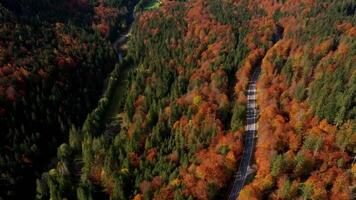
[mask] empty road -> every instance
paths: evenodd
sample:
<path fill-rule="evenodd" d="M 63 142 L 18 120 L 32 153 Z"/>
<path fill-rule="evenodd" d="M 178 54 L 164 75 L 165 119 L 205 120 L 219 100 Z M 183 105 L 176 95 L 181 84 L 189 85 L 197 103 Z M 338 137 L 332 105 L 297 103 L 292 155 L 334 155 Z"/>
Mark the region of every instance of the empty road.
<path fill-rule="evenodd" d="M 254 71 L 248 86 L 247 103 L 247 109 L 246 124 L 245 131 L 244 150 L 243 154 L 238 171 L 236 172 L 232 189 L 229 196 L 229 200 L 236 200 L 239 194 L 245 183 L 246 178 L 251 170 L 250 169 L 250 164 L 253 153 L 254 145 L 254 140 L 257 129 L 257 123 L 258 111 L 256 105 L 256 82 L 258 78 L 260 71 L 260 66 Z"/>

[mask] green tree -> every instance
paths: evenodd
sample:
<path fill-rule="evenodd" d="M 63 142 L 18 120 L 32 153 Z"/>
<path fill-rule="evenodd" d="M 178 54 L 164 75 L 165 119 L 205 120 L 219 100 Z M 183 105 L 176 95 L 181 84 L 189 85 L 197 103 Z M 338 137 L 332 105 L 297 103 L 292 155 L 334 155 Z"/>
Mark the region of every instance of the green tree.
<path fill-rule="evenodd" d="M 279 176 L 284 171 L 286 167 L 286 163 L 285 159 L 283 155 L 277 155 L 272 162 L 271 169 L 271 175 L 275 177 Z"/>
<path fill-rule="evenodd" d="M 57 157 L 61 160 L 63 161 L 68 159 L 70 157 L 71 153 L 71 149 L 69 145 L 64 143 L 65 144 L 63 144 L 58 148 L 57 153 Z"/>
<path fill-rule="evenodd" d="M 231 127 L 232 131 L 235 131 L 244 126 L 245 122 L 246 112 L 246 106 L 235 103 L 233 110 L 233 112 L 231 120 Z"/>
<path fill-rule="evenodd" d="M 308 200 L 312 199 L 312 191 L 313 189 L 311 185 L 303 184 L 302 183 L 301 188 L 302 196 L 304 200 Z"/>
<path fill-rule="evenodd" d="M 69 146 L 74 150 L 78 151 L 81 147 L 81 140 L 80 131 L 76 129 L 74 125 L 72 123 L 69 133 Z"/>
<path fill-rule="evenodd" d="M 298 153 L 295 158 L 295 167 L 294 171 L 298 176 L 302 175 L 306 175 L 309 174 L 312 169 L 314 164 L 312 160 L 307 159 L 301 152 L 298 152 Z"/>
<path fill-rule="evenodd" d="M 87 180 L 85 180 L 81 183 L 80 183 L 77 189 L 77 199 L 80 200 L 93 200 L 92 193 L 93 188 L 92 187 L 91 183 Z"/>
<path fill-rule="evenodd" d="M 123 184 L 121 178 L 119 177 L 115 177 L 115 185 L 113 191 L 113 192 L 110 199 L 115 200 L 125 200 L 126 198 L 125 193 L 123 188 Z"/>

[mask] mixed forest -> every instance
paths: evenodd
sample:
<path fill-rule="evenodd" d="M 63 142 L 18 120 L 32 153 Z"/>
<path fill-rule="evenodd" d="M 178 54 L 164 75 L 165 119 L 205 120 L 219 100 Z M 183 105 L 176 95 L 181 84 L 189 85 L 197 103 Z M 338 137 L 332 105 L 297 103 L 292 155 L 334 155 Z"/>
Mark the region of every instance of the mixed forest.
<path fill-rule="evenodd" d="M 56 165 L 56 146 L 68 140 L 68 132 L 72 126 L 81 126 L 89 112 L 95 108 L 104 88 L 108 81 L 107 76 L 115 67 L 117 60 L 115 51 L 111 45 L 110 39 L 116 37 L 118 31 L 124 30 L 127 25 L 127 16 L 132 3 L 120 1 L 29 0 L 6 0 L 0 2 L 0 131 L 1 135 L 0 148 L 0 199 L 22 199 L 22 195 L 34 198 L 36 185 L 35 180 L 51 166 Z"/>
<path fill-rule="evenodd" d="M 237 198 L 241 200 L 268 199 L 331 199 L 350 200 L 356 197 L 356 2 L 351 0 L 141 0 L 5 0 L 0 2 L 0 158 L 0 199 L 22 199 L 30 194 L 31 198 L 59 200 L 66 199 L 92 200 L 101 199 L 126 200 L 194 200 L 227 199 L 243 153 L 246 120 L 247 88 L 252 72 L 257 68 L 262 68 L 257 84 L 258 126 L 253 155 L 252 172 Z M 119 48 L 112 47 L 120 34 L 129 31 L 128 41 Z"/>

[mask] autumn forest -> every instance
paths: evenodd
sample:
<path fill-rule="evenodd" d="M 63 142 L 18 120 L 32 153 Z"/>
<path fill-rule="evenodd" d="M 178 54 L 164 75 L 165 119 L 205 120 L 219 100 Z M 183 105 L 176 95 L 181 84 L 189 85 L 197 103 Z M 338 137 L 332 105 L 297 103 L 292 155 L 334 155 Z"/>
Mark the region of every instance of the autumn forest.
<path fill-rule="evenodd" d="M 216 200 L 224 199 L 233 200 L 356 200 L 356 2 L 352 0 L 0 0 L 0 200 L 34 199 L 41 200 Z"/>

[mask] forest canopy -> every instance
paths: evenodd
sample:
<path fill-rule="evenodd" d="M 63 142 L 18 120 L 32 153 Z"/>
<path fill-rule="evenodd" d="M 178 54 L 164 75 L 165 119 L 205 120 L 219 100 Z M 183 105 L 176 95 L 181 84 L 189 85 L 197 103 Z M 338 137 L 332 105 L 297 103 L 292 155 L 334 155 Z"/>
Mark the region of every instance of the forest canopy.
<path fill-rule="evenodd" d="M 0 6 L 0 127 L 5 140 L 1 141 L 0 158 L 1 183 L 5 188 L 0 197 L 14 199 L 25 183 L 32 186 L 27 188 L 36 199 L 103 199 L 206 200 L 227 198 L 248 145 L 245 130 L 251 99 L 247 98 L 253 72 L 261 70 L 256 86 L 258 115 L 258 123 L 249 174 L 237 198 L 241 200 L 260 199 L 354 199 L 356 194 L 356 3 L 351 0 L 161 0 L 120 1 L 114 0 L 5 1 Z M 111 47 L 122 37 L 117 49 Z"/>

